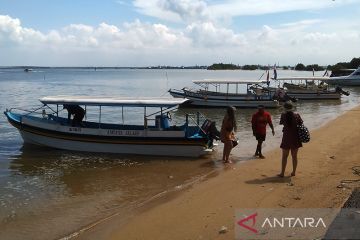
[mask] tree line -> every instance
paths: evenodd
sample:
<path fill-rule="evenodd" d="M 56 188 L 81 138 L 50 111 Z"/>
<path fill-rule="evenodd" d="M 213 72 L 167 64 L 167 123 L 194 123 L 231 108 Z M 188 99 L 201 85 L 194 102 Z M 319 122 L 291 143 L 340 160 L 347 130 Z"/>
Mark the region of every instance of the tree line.
<path fill-rule="evenodd" d="M 359 67 L 360 65 L 360 57 L 358 58 L 354 58 L 349 62 L 341 62 L 334 64 L 336 65 L 321 66 L 317 64 L 304 65 L 303 63 L 298 63 L 295 67 L 287 66 L 276 66 L 279 68 L 286 70 L 291 69 L 301 71 L 323 71 L 326 69 L 333 71 L 339 70 L 342 69 L 355 69 Z M 256 70 L 258 69 L 263 70 L 267 70 L 271 68 L 273 68 L 272 67 L 261 65 L 242 65 L 244 66 L 237 65 L 230 63 L 231 64 L 221 63 L 215 63 L 207 67 L 207 70 Z"/>

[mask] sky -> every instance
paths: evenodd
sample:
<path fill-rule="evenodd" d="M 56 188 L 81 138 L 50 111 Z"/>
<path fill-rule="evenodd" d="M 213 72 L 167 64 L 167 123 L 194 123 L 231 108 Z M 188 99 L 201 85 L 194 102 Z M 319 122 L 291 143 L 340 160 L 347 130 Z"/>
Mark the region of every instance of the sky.
<path fill-rule="evenodd" d="M 354 57 L 360 57 L 360 0 L 184 0 L 35 0 L 0 0 L 0 66 L 30 65 L 35 66 L 146 66 L 169 65 L 176 66 L 209 65 L 213 63 L 256 64 L 271 65 L 275 63 L 292 66 L 298 63 L 328 65 L 343 61 L 349 61 Z"/>

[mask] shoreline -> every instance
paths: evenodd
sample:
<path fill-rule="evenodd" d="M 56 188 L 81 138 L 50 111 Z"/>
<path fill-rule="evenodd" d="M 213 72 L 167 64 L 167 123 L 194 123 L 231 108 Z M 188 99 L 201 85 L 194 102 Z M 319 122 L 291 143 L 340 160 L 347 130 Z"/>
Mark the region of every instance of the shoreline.
<path fill-rule="evenodd" d="M 226 169 L 214 177 L 206 177 L 186 186 L 179 191 L 172 191 L 168 194 L 147 202 L 146 206 L 140 206 L 127 223 L 123 223 L 120 216 L 116 216 L 105 223 L 79 235 L 79 239 L 117 239 L 121 238 L 132 239 L 187 239 L 199 238 L 208 239 L 218 238 L 223 239 L 234 239 L 234 220 L 235 210 L 241 208 L 273 208 L 280 207 L 302 208 L 341 207 L 351 193 L 350 188 L 337 188 L 343 178 L 352 178 L 351 165 L 355 165 L 360 154 L 356 152 L 356 145 L 352 143 L 360 140 L 360 106 L 356 106 L 311 132 L 311 142 L 306 144 L 299 151 L 298 173 L 296 177 L 275 178 L 280 169 L 281 149 L 272 149 L 267 151 L 266 160 L 256 159 L 248 161 L 242 161 L 225 167 Z M 218 232 L 221 226 L 226 226 L 229 232 L 220 236 Z M 289 155 L 286 177 L 290 173 L 292 163 Z M 232 159 L 239 158 L 237 151 L 233 151 Z M 342 159 L 347 161 L 337 162 Z"/>

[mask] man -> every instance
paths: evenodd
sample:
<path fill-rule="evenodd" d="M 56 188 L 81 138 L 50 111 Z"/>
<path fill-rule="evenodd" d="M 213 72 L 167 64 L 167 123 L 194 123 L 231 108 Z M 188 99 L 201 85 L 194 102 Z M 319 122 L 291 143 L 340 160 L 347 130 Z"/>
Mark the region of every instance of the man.
<path fill-rule="evenodd" d="M 63 105 L 64 109 L 67 109 L 68 113 L 68 120 L 70 124 L 71 116 L 72 115 L 74 115 L 74 117 L 72 121 L 72 126 L 83 126 L 82 121 L 85 115 L 85 110 L 81 107 L 78 105 L 71 105 L 65 104 Z"/>
<path fill-rule="evenodd" d="M 258 142 L 256 150 L 255 155 L 261 158 L 265 158 L 262 153 L 262 143 L 265 141 L 266 137 L 266 127 L 268 123 L 272 131 L 273 136 L 275 134 L 274 129 L 272 122 L 270 113 L 266 112 L 263 105 L 259 105 L 258 107 L 258 111 L 252 115 L 252 121 L 251 119 L 253 134 Z"/>

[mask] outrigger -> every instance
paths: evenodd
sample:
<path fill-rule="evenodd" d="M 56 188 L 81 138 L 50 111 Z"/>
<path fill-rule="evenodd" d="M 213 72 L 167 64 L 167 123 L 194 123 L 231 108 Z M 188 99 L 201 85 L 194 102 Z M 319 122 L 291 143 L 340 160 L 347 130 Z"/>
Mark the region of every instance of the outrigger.
<path fill-rule="evenodd" d="M 241 108 L 257 108 L 260 104 L 268 108 L 275 108 L 279 107 L 279 102 L 273 99 L 273 96 L 267 91 L 262 91 L 262 89 L 256 86 L 266 83 L 266 81 L 256 80 L 251 81 L 239 80 L 220 80 L 208 79 L 206 80 L 195 80 L 192 82 L 202 88 L 198 90 L 193 90 L 188 88 L 184 88 L 180 90 L 170 89 L 169 92 L 174 98 L 186 98 L 190 100 L 185 103 L 193 106 L 214 107 L 234 106 Z M 221 91 L 221 86 L 226 86 L 226 91 Z M 246 85 L 246 92 L 241 92 L 245 88 L 240 87 Z M 215 90 L 210 90 L 210 87 L 215 88 Z M 230 90 L 230 86 L 235 89 Z"/>
<path fill-rule="evenodd" d="M 177 106 L 187 101 L 187 99 L 141 98 L 103 98 L 72 96 L 52 96 L 39 99 L 42 104 L 39 108 L 29 111 L 12 108 L 4 112 L 9 122 L 18 129 L 25 143 L 40 145 L 60 149 L 79 151 L 113 153 L 151 155 L 184 156 L 197 157 L 212 152 L 213 147 L 210 129 L 211 122 L 199 113 L 194 115 L 186 114 L 185 121 L 182 125 L 176 126 L 171 124 L 170 112 L 176 110 Z M 123 122 L 114 124 L 103 122 L 103 114 L 101 110 L 105 107 L 113 107 L 119 109 L 119 113 L 124 120 L 124 108 L 137 108 L 143 109 L 143 125 L 127 125 Z M 80 126 L 74 126 L 64 117 L 59 114 L 63 105 L 74 105 L 81 106 L 89 107 L 97 109 L 99 114 L 98 121 L 83 121 Z M 149 108 L 159 110 L 152 113 L 146 114 Z"/>

